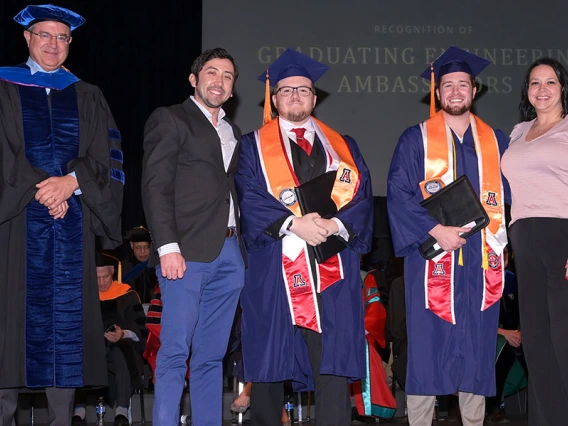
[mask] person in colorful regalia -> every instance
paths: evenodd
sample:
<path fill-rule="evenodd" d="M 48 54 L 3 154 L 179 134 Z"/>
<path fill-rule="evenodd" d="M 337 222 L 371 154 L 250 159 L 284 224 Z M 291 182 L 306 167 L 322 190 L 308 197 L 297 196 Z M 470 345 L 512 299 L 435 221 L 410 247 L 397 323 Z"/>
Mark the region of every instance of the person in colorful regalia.
<path fill-rule="evenodd" d="M 268 69 L 269 82 L 265 73 L 259 78 L 266 83 L 267 97 L 265 105 L 270 109 L 269 84 L 274 85 L 272 99 L 280 117 L 271 120 L 271 114 L 265 112 L 265 124 L 261 129 L 243 136 L 239 169 L 236 180 L 241 208 L 242 233 L 250 260 L 241 297 L 242 313 L 242 342 L 245 379 L 253 382 L 251 396 L 251 425 L 279 425 L 284 397 L 283 381 L 292 380 L 296 391 L 315 389 L 317 404 L 317 425 L 344 426 L 351 423 L 351 412 L 348 379 L 361 379 L 365 374 L 365 338 L 363 320 L 363 307 L 359 271 L 359 254 L 370 251 L 372 232 L 372 192 L 369 172 L 355 141 L 347 136 L 342 136 L 311 115 L 316 103 L 315 81 L 329 68 L 289 48 Z M 321 218 L 317 213 L 301 214 L 294 188 L 328 171 L 337 171 L 331 196 L 338 210 L 333 218 Z M 345 242 L 345 249 L 319 265 L 308 248 L 319 245 L 334 234 Z"/>
<path fill-rule="evenodd" d="M 500 158 L 509 141 L 502 132 L 492 128 L 470 112 L 476 93 L 475 78 L 490 62 L 453 46 L 443 53 L 421 76 L 430 78 L 441 107 L 437 114 L 432 91 L 430 119 L 407 129 L 401 136 L 393 156 L 388 177 L 388 207 L 396 256 L 405 257 L 405 279 L 408 340 L 408 357 L 406 387 L 409 423 L 413 426 L 431 425 L 436 395 L 459 393 L 462 421 L 465 426 L 483 425 L 485 397 L 495 395 L 494 363 L 500 299 L 504 281 L 502 253 L 507 242 L 504 209 L 505 202 L 508 198 L 508 187 L 500 172 Z M 463 175 L 467 175 L 490 219 L 489 225 L 466 240 L 459 236 L 471 228 L 442 226 L 419 203 Z M 428 262 L 420 255 L 419 246 L 430 237 L 434 237 L 444 252 Z"/>
<path fill-rule="evenodd" d="M 364 319 L 366 335 L 366 356 L 368 368 L 368 372 L 365 378 L 353 383 L 353 394 L 359 416 L 381 417 L 387 419 L 394 417 L 396 410 L 396 401 L 388 385 L 386 372 L 383 363 L 388 364 L 390 353 L 390 343 L 387 339 L 386 332 L 388 298 L 389 294 L 387 281 L 384 272 L 378 269 L 372 269 L 366 276 L 363 282 L 362 296 L 364 301 L 365 313 Z"/>
<path fill-rule="evenodd" d="M 45 388 L 49 402 L 49 424 L 68 426 L 71 422 L 74 388 L 87 386 L 105 386 L 107 379 L 102 323 L 98 302 L 94 254 L 96 237 L 109 249 L 121 244 L 121 213 L 124 178 L 120 137 L 109 108 L 99 88 L 82 81 L 62 66 L 68 55 L 72 31 L 84 23 L 84 18 L 70 10 L 51 5 L 27 6 L 13 19 L 25 28 L 23 34 L 29 49 L 29 57 L 26 63 L 13 67 L 0 67 L 0 239 L 4 245 L 0 255 L 0 281 L 4 296 L 0 311 L 0 408 L 3 424 L 13 424 L 19 388 Z"/>

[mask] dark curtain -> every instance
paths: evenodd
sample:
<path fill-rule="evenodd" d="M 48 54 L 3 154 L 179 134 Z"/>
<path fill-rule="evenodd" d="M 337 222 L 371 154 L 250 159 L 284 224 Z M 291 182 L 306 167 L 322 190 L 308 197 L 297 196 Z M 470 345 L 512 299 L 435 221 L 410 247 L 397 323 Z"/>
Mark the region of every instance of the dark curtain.
<path fill-rule="evenodd" d="M 202 0 L 197 0 L 52 0 L 54 4 L 71 9 L 86 18 L 86 23 L 74 32 L 68 59 L 64 65 L 80 78 L 101 88 L 109 104 L 122 135 L 126 180 L 123 211 L 123 230 L 145 224 L 140 195 L 141 164 L 143 153 L 142 144 L 144 123 L 153 109 L 159 106 L 169 105 L 181 102 L 193 92 L 188 80 L 191 64 L 201 51 L 202 35 Z M 23 28 L 13 21 L 13 17 L 28 4 L 42 4 L 38 1 L 3 0 L 0 9 L 0 66 L 10 66 L 25 62 L 29 54 L 23 35 Z"/>

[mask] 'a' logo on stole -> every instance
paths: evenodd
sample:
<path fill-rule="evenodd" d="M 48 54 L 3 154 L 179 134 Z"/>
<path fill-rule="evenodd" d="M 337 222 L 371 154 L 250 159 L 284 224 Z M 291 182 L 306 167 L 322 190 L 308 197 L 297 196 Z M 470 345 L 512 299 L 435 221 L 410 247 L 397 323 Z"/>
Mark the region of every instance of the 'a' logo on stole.
<path fill-rule="evenodd" d="M 490 206 L 498 206 L 498 204 L 496 198 L 496 193 L 494 192 L 488 192 L 487 201 L 486 199 L 486 204 Z"/>
<path fill-rule="evenodd" d="M 445 271 L 442 263 L 436 263 L 433 270 L 432 275 L 442 276 L 447 274 L 446 273 Z"/>
<path fill-rule="evenodd" d="M 339 180 L 341 182 L 347 183 L 351 183 L 351 170 L 346 168 L 344 168 L 342 172 L 341 176 Z"/>
<path fill-rule="evenodd" d="M 293 286 L 296 287 L 306 286 L 306 282 L 305 281 L 302 277 L 302 274 L 294 274 L 293 278 L 294 280 Z"/>

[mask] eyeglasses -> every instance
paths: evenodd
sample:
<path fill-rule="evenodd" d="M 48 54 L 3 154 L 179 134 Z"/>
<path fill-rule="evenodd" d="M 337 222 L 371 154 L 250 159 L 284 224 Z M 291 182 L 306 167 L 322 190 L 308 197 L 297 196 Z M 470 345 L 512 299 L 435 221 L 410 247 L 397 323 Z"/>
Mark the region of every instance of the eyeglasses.
<path fill-rule="evenodd" d="M 51 39 L 55 38 L 58 43 L 69 43 L 71 39 L 71 37 L 67 35 L 59 34 L 61 35 L 52 35 L 49 33 L 45 32 L 41 32 L 37 33 L 29 30 L 27 31 L 37 36 L 42 40 L 45 41 L 51 41 Z"/>
<path fill-rule="evenodd" d="M 314 94 L 314 90 L 310 87 L 306 86 L 291 87 L 293 86 L 283 86 L 276 91 L 277 95 L 279 92 L 281 96 L 286 97 L 291 97 L 294 91 L 297 91 L 298 94 L 303 97 L 307 97 L 313 94 Z"/>

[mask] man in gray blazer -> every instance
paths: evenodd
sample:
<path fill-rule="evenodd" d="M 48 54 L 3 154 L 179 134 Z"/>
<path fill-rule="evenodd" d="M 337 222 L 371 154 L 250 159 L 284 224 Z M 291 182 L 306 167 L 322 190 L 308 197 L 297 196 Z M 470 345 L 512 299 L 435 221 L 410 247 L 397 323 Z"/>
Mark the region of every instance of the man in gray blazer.
<path fill-rule="evenodd" d="M 239 211 L 233 178 L 238 166 L 241 131 L 225 117 L 222 106 L 232 95 L 238 71 L 233 59 L 223 48 L 204 51 L 193 63 L 189 80 L 196 92 L 182 104 L 159 108 L 152 113 L 145 126 L 142 189 L 145 214 L 157 253 L 151 254 L 150 265 L 155 264 L 163 302 L 161 344 L 157 359 L 153 421 L 156 426 L 177 424 L 179 420 L 179 404 L 187 368 L 186 361 L 190 353 L 190 388 L 193 425 L 216 426 L 222 424 L 222 363 L 237 303 L 244 280 L 245 252 L 239 234 Z"/>

